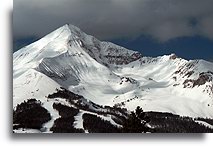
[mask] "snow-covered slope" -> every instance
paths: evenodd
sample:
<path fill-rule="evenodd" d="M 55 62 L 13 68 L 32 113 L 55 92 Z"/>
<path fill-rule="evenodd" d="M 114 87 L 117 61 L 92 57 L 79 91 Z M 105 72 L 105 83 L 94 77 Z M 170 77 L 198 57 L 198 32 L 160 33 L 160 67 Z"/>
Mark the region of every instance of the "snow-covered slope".
<path fill-rule="evenodd" d="M 45 100 L 45 96 L 55 91 L 56 88 L 60 88 L 61 86 L 56 82 L 47 76 L 33 69 L 30 69 L 14 80 L 13 85 L 13 105 L 15 106 L 20 103 L 27 99 L 34 98 L 38 98 L 42 100 Z"/>
<path fill-rule="evenodd" d="M 163 56 L 155 58 L 144 57 L 136 61 L 117 69 L 115 73 L 119 75 L 130 77 L 138 81 L 139 85 L 138 89 L 132 91 L 116 97 L 116 102 L 123 104 L 128 108 L 132 110 L 138 105 L 142 106 L 143 110 L 155 111 L 170 112 L 182 115 L 186 115 L 194 117 L 198 116 L 207 117 L 212 117 L 213 114 L 212 109 L 213 105 L 212 84 L 212 73 L 207 72 L 212 70 L 213 64 L 202 60 L 196 61 L 187 61 L 183 59 L 179 58 L 172 54 L 173 55 Z M 185 83 L 188 79 L 197 80 L 204 71 L 204 75 L 208 75 L 209 79 L 205 82 L 198 86 L 190 87 L 185 88 Z M 189 69 L 181 73 L 179 70 L 186 67 L 194 62 L 197 63 L 192 69 L 195 71 L 192 75 L 189 75 Z M 183 77 L 186 75 L 188 77 Z"/>
<path fill-rule="evenodd" d="M 13 54 L 13 76 L 14 84 L 13 91 L 14 107 L 24 100 L 31 98 L 35 98 L 44 102 L 45 107 L 51 112 L 51 106 L 47 107 L 49 103 L 45 103 L 45 96 L 54 92 L 56 88 L 64 87 L 74 93 L 81 95 L 85 98 L 101 105 L 115 105 L 125 107 L 130 110 L 134 110 L 137 106 L 141 106 L 146 111 L 152 111 L 169 112 L 181 115 L 185 115 L 195 117 L 208 117 L 213 118 L 213 64 L 203 60 L 196 60 L 188 61 L 178 57 L 174 54 L 157 57 L 144 57 L 139 53 L 108 42 L 102 42 L 92 36 L 86 34 L 77 27 L 70 25 L 65 25 L 37 41 L 19 50 Z"/>

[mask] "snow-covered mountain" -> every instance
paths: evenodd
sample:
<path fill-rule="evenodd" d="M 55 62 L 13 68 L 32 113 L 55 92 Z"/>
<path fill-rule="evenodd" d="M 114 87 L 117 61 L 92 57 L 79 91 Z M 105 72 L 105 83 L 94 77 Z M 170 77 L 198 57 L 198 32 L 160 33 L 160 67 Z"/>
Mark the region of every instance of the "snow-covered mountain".
<path fill-rule="evenodd" d="M 151 111 L 166 112 L 193 117 L 204 117 L 213 118 L 213 63 L 202 60 L 192 60 L 188 61 L 178 57 L 174 54 L 155 57 L 146 57 L 135 51 L 129 50 L 109 42 L 102 42 L 90 35 L 88 35 L 75 26 L 69 25 L 65 25 L 56 30 L 37 41 L 19 50 L 13 54 L 13 104 L 14 108 L 23 101 L 31 98 L 35 98 L 43 103 L 43 106 L 50 112 L 52 117 L 56 118 L 58 115 L 52 107 L 52 103 L 47 101 L 46 97 L 62 87 L 91 101 L 99 105 L 118 106 L 127 108 L 129 110 L 134 110 L 137 106 L 141 106 L 146 111 Z"/>

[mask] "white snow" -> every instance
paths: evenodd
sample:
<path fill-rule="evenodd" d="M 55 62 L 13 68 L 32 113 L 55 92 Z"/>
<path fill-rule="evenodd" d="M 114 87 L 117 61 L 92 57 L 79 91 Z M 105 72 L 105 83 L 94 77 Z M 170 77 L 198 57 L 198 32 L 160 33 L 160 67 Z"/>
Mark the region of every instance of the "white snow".
<path fill-rule="evenodd" d="M 16 133 L 41 133 L 41 131 L 39 130 L 33 129 L 29 129 L 21 128 L 19 129 L 13 130 L 15 134 Z"/>
<path fill-rule="evenodd" d="M 201 72 L 213 71 L 213 64 L 204 60 L 194 61 L 189 61 L 179 58 L 171 59 L 171 55 L 160 56 L 155 58 L 147 57 L 143 57 L 128 64 L 124 64 L 118 65 L 114 63 L 109 63 L 110 59 L 106 57 L 107 55 L 114 56 L 118 55 L 127 57 L 137 52 L 135 52 L 108 42 L 102 42 L 89 35 L 86 34 L 76 27 L 69 25 L 65 25 L 41 39 L 21 49 L 13 54 L 13 104 L 14 108 L 19 103 L 26 99 L 33 98 L 41 100 L 46 108 L 51 112 L 51 116 L 55 119 L 59 116 L 52 108 L 52 102 L 47 102 L 46 95 L 54 93 L 56 88 L 64 87 L 75 93 L 83 96 L 87 99 L 101 105 L 112 105 L 124 102 L 124 106 L 130 110 L 134 110 L 138 106 L 142 106 L 143 110 L 148 111 L 152 111 L 169 112 L 181 115 L 196 117 L 206 117 L 213 118 L 213 97 L 204 92 L 207 85 L 213 86 L 212 81 L 198 87 L 190 88 L 183 88 L 183 83 L 186 78 L 184 74 L 192 70 L 196 72 L 187 79 L 196 79 Z M 82 128 L 82 111 L 76 116 L 75 128 Z M 53 120 L 43 125 L 48 129 L 52 126 Z M 182 67 L 184 75 L 174 73 Z M 115 124 L 111 117 L 101 117 Z M 186 66 L 191 64 L 195 64 L 190 69 Z"/>
<path fill-rule="evenodd" d="M 204 121 L 196 120 L 194 121 L 200 124 L 204 124 L 203 125 L 212 129 L 213 129 L 213 125 L 210 124 Z"/>
<path fill-rule="evenodd" d="M 47 130 L 44 132 L 46 133 L 52 133 L 52 131 L 50 131 L 50 129 L 53 125 L 55 120 L 60 117 L 60 116 L 57 110 L 53 109 L 53 107 L 52 106 L 55 101 L 50 99 L 51 100 L 47 100 L 49 101 L 43 103 L 43 107 L 45 107 L 47 109 L 51 116 L 51 120 L 46 123 L 43 125 L 43 129 Z"/>
<path fill-rule="evenodd" d="M 83 125 L 83 121 L 82 116 L 84 112 L 80 111 L 74 118 L 75 118 L 75 120 L 73 124 L 75 128 L 80 129 L 84 129 Z"/>
<path fill-rule="evenodd" d="M 22 102 L 27 99 L 35 98 L 41 100 L 43 103 L 44 99 L 46 102 L 46 96 L 51 93 L 55 92 L 56 88 L 60 88 L 60 85 L 45 75 L 33 69 L 29 69 L 29 70 L 17 78 L 16 77 L 13 81 L 13 105 L 14 107 L 18 104 Z"/>

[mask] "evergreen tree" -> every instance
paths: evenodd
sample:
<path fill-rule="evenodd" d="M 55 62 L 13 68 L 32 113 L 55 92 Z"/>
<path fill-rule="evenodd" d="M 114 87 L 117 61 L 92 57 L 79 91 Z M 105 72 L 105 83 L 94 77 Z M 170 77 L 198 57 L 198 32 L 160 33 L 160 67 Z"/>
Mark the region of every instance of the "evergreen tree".
<path fill-rule="evenodd" d="M 146 117 L 144 112 L 143 112 L 142 108 L 141 108 L 138 106 L 135 111 L 136 112 L 131 112 L 130 116 L 124 121 L 123 127 L 122 131 L 125 133 L 146 133 L 148 129 L 148 127 L 146 127 L 146 123 L 150 121 L 149 120 L 148 117 Z"/>

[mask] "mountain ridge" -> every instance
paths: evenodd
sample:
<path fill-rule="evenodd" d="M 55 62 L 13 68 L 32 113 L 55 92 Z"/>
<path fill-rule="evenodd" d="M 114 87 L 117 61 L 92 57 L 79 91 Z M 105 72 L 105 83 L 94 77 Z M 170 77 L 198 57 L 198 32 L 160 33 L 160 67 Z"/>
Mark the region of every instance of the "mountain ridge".
<path fill-rule="evenodd" d="M 204 117 L 213 118 L 213 114 L 212 110 L 213 106 L 213 63 L 202 60 L 186 60 L 178 57 L 174 54 L 155 57 L 144 57 L 141 53 L 127 49 L 109 42 L 100 41 L 94 37 L 85 33 L 78 28 L 67 24 L 47 35 L 41 39 L 21 49 L 13 54 L 13 77 L 14 83 L 13 92 L 13 107 L 30 98 L 35 98 L 41 101 L 48 110 L 52 113 L 52 106 L 47 101 L 46 97 L 62 87 L 74 93 L 82 96 L 86 99 L 101 105 L 118 106 L 125 108 L 131 111 L 140 106 L 146 111 L 153 111 L 166 112 L 193 117 Z"/>

